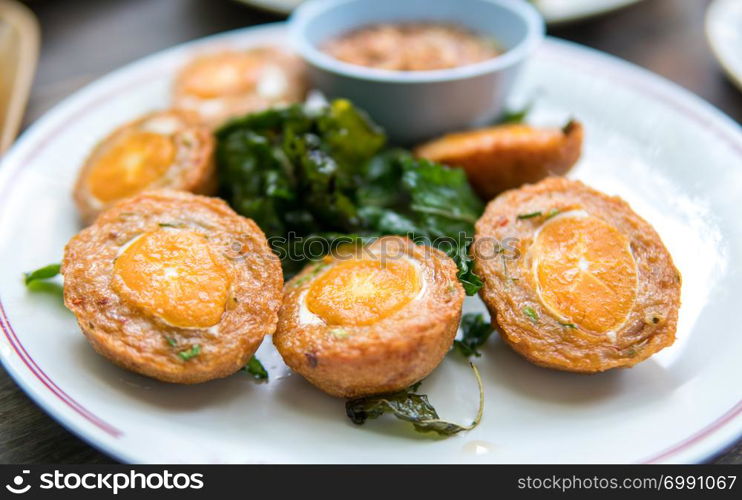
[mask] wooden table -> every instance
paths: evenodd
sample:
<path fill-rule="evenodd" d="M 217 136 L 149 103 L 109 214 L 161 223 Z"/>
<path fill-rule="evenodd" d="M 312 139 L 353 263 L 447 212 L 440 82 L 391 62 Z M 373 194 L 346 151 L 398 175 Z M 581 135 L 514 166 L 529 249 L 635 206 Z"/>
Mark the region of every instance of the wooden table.
<path fill-rule="evenodd" d="M 29 105 L 26 122 L 30 124 L 61 99 L 83 85 L 124 64 L 166 47 L 221 31 L 277 20 L 276 16 L 248 8 L 228 0 L 38 0 L 29 2 L 41 22 L 43 40 L 39 69 Z M 632 61 L 676 82 L 706 99 L 738 121 L 742 120 L 742 95 L 725 78 L 709 50 L 703 34 L 703 16 L 708 0 L 645 0 L 639 4 L 595 20 L 550 30 L 552 35 L 582 43 Z M 99 463 L 112 461 L 68 432 L 34 405 L 0 368 L 0 463 Z M 736 447 L 717 460 L 724 463 L 742 463 L 742 441 Z M 729 381 L 735 388 L 739 381 Z"/>

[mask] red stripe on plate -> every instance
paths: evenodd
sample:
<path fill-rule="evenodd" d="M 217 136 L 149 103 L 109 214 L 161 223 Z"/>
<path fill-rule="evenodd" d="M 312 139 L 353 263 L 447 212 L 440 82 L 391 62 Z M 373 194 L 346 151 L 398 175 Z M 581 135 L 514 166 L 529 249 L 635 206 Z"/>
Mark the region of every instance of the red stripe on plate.
<path fill-rule="evenodd" d="M 71 397 L 56 384 L 38 365 L 35 361 L 28 353 L 25 348 L 16 335 L 8 319 L 1 301 L 0 302 L 0 326 L 9 342 L 18 356 L 40 382 L 56 396 L 73 410 L 111 436 L 116 437 L 123 435 L 123 432 L 96 416 Z"/>

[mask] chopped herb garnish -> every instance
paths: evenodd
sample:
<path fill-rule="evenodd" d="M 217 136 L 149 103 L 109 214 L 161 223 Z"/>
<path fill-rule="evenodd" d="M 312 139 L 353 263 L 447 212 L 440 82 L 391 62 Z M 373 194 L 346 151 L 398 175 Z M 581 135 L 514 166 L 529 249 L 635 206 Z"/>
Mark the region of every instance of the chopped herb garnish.
<path fill-rule="evenodd" d="M 456 263 L 458 268 L 457 277 L 464 289 L 467 296 L 471 296 L 477 293 L 483 285 L 481 278 L 474 272 L 473 265 L 473 261 L 469 256 L 469 249 L 472 244 L 466 245 L 462 244 L 457 249 L 452 251 L 452 258 Z"/>
<path fill-rule="evenodd" d="M 542 211 L 535 211 L 529 213 L 519 214 L 517 215 L 517 219 L 523 220 L 524 219 L 528 219 L 536 217 L 539 217 L 543 215 Z"/>
<path fill-rule="evenodd" d="M 183 361 L 187 361 L 197 356 L 201 353 L 201 348 L 200 344 L 196 344 L 187 350 L 179 352 L 178 355 Z"/>
<path fill-rule="evenodd" d="M 50 264 L 48 265 L 28 273 L 24 273 L 24 279 L 26 286 L 30 285 L 34 282 L 42 280 L 50 279 L 58 275 L 60 272 L 61 264 Z"/>
<path fill-rule="evenodd" d="M 269 376 L 267 371 L 257 357 L 253 356 L 244 368 L 244 371 L 251 375 L 254 379 L 259 380 L 267 380 Z"/>
<path fill-rule="evenodd" d="M 545 215 L 545 216 L 547 220 L 559 214 L 560 212 L 560 210 L 555 208 L 551 208 Z"/>
<path fill-rule="evenodd" d="M 297 287 L 301 286 L 315 277 L 319 274 L 319 272 L 327 266 L 327 264 L 323 262 L 317 262 L 308 274 L 297 279 L 293 284 L 293 286 Z"/>
<path fill-rule="evenodd" d="M 171 347 L 175 347 L 177 346 L 177 342 L 175 338 L 173 337 L 169 337 L 169 336 L 165 338 L 167 342 Z"/>
<path fill-rule="evenodd" d="M 473 355 L 477 357 L 481 356 L 481 352 L 478 350 L 487 340 L 494 331 L 490 323 L 485 321 L 481 313 L 468 313 L 463 316 L 461 323 L 462 339 L 454 341 L 454 349 L 463 355 L 469 357 Z"/>
<path fill-rule="evenodd" d="M 516 124 L 523 123 L 530 112 L 533 103 L 529 103 L 520 109 L 508 109 L 497 118 L 495 124 Z"/>
<path fill-rule="evenodd" d="M 539 317 L 535 310 L 529 306 L 525 306 L 523 309 L 523 313 L 534 322 L 538 322 Z"/>
<path fill-rule="evenodd" d="M 330 332 L 334 337 L 340 339 L 346 338 L 350 335 L 349 334 L 347 330 L 343 328 L 334 328 L 330 330 Z"/>
<path fill-rule="evenodd" d="M 567 323 L 559 322 L 560 325 L 566 328 L 576 329 L 578 327 L 573 323 Z"/>
<path fill-rule="evenodd" d="M 171 223 L 158 223 L 159 228 L 160 227 L 169 228 L 177 228 L 182 226 L 181 224 Z"/>
<path fill-rule="evenodd" d="M 554 208 L 545 213 L 542 211 L 536 211 L 517 215 L 517 219 L 524 220 L 522 219 L 527 219 L 544 216 L 546 220 L 547 220 L 559 214 L 561 210 Z"/>
<path fill-rule="evenodd" d="M 475 364 L 469 363 L 476 378 L 479 390 L 479 407 L 476 417 L 470 425 L 464 426 L 440 419 L 438 413 L 428 400 L 427 395 L 416 393 L 419 383 L 405 390 L 395 393 L 346 401 L 346 413 L 353 423 L 360 425 L 364 423 L 369 419 L 375 419 L 386 413 L 390 413 L 400 420 L 411 422 L 416 431 L 423 433 L 428 432 L 434 432 L 442 436 L 451 436 L 463 431 L 470 430 L 476 427 L 481 420 L 484 408 L 484 393 L 481 378 Z"/>

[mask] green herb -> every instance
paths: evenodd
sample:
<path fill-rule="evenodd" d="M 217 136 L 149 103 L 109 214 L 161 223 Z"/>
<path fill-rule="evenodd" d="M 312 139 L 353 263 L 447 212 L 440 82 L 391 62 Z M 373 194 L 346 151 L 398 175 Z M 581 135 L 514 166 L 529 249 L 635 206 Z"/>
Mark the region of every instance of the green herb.
<path fill-rule="evenodd" d="M 517 219 L 528 219 L 542 216 L 543 215 L 542 211 L 533 211 L 535 212 L 526 213 L 517 215 Z"/>
<path fill-rule="evenodd" d="M 631 357 L 635 357 L 641 354 L 647 344 L 646 339 L 636 344 L 629 346 L 621 351 L 624 356 Z"/>
<path fill-rule="evenodd" d="M 496 125 L 501 124 L 516 124 L 523 123 L 530 112 L 532 107 L 532 102 L 520 109 L 507 109 L 495 122 Z"/>
<path fill-rule="evenodd" d="M 268 237 L 274 250 L 282 260 L 286 280 L 297 272 L 310 260 L 320 256 L 307 253 L 315 246 L 308 243 L 315 238 L 330 246 L 339 241 L 364 242 L 383 235 L 405 235 L 420 243 L 433 244 L 451 256 L 459 267 L 458 276 L 468 295 L 474 294 L 483 284 L 474 273 L 468 251 L 475 223 L 483 211 L 483 204 L 474 193 L 463 171 L 414 157 L 407 151 L 396 149 L 382 151 L 386 138 L 381 130 L 361 111 L 342 98 L 319 110 L 311 110 L 301 105 L 272 109 L 232 121 L 217 132 L 217 157 L 220 194 L 238 212 L 255 220 Z M 292 234 L 305 239 L 298 243 L 289 241 Z"/>
<path fill-rule="evenodd" d="M 539 318 L 539 317 L 535 310 L 529 306 L 525 306 L 523 309 L 523 313 L 528 317 L 534 322 L 538 322 Z"/>
<path fill-rule="evenodd" d="M 559 214 L 561 210 L 553 208 L 545 213 L 542 211 L 536 211 L 517 215 L 517 219 L 527 219 L 544 216 L 546 220 L 547 220 Z"/>
<path fill-rule="evenodd" d="M 61 264 L 50 264 L 48 265 L 28 273 L 24 273 L 24 277 L 25 285 L 28 286 L 37 281 L 45 280 L 50 279 L 58 275 L 60 272 Z"/>
<path fill-rule="evenodd" d="M 575 329 L 578 327 L 573 323 L 567 323 L 559 322 L 560 325 L 566 328 Z"/>
<path fill-rule="evenodd" d="M 346 402 L 346 413 L 353 423 L 360 425 L 364 423 L 369 419 L 375 419 L 386 413 L 390 413 L 400 420 L 411 422 L 416 431 L 423 433 L 428 432 L 434 432 L 442 436 L 450 436 L 476 427 L 481 420 L 484 408 L 484 394 L 481 378 L 475 364 L 469 363 L 476 377 L 479 390 L 479 409 L 473 422 L 469 425 L 464 426 L 440 419 L 438 413 L 430 403 L 426 395 L 416 393 L 419 383 L 403 391 L 390 394 L 350 400 Z"/>
<path fill-rule="evenodd" d="M 314 266 L 311 271 L 310 271 L 304 276 L 296 280 L 293 284 L 294 287 L 298 287 L 301 286 L 315 277 L 319 274 L 319 272 L 328 265 L 322 262 L 317 262 Z"/>
<path fill-rule="evenodd" d="M 483 285 L 481 278 L 473 271 L 473 261 L 469 255 L 469 245 L 462 245 L 460 244 L 455 247 L 455 251 L 448 252 L 458 267 L 457 277 L 464 289 L 466 294 L 470 296 L 475 295 Z"/>
<path fill-rule="evenodd" d="M 331 336 L 332 334 L 335 338 L 342 339 L 349 337 L 349 334 L 347 330 L 343 328 L 334 328 L 330 330 Z"/>
<path fill-rule="evenodd" d="M 200 344 L 196 344 L 187 350 L 179 352 L 178 355 L 183 361 L 187 361 L 197 356 L 201 353 L 201 348 Z"/>
<path fill-rule="evenodd" d="M 166 339 L 167 343 L 172 347 L 176 347 L 177 346 L 177 342 L 175 338 L 173 337 L 168 336 Z"/>
<path fill-rule="evenodd" d="M 560 212 L 560 210 L 555 208 L 551 208 L 545 215 L 545 217 L 547 220 L 559 214 Z"/>
<path fill-rule="evenodd" d="M 267 380 L 269 376 L 267 371 L 259 360 L 254 355 L 250 360 L 244 368 L 244 371 L 251 375 L 254 379 L 259 380 Z"/>
<path fill-rule="evenodd" d="M 475 356 L 480 358 L 481 352 L 477 349 L 483 345 L 494 331 L 490 323 L 485 321 L 481 313 L 468 313 L 463 316 L 461 321 L 462 339 L 454 341 L 454 349 L 466 357 Z"/>
<path fill-rule="evenodd" d="M 167 228 L 177 228 L 182 227 L 182 224 L 170 223 L 158 223 L 159 228 L 160 227 Z"/>

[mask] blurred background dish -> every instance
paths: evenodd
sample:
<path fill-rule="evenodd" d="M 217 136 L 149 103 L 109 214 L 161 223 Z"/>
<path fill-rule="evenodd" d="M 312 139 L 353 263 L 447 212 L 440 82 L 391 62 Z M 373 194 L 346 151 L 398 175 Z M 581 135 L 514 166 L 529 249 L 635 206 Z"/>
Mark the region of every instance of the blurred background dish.
<path fill-rule="evenodd" d="M 610 12 L 637 2 L 641 0 L 532 0 L 533 4 L 540 10 L 549 24 L 557 24 L 570 22 L 588 18 Z M 305 0 L 235 0 L 241 3 L 269 11 L 274 13 L 288 15 Z"/>
<path fill-rule="evenodd" d="M 175 108 L 186 110 L 196 113 L 209 127 L 216 128 L 229 119 L 265 109 L 271 106 L 301 101 L 304 97 L 307 89 L 304 79 L 304 66 L 299 58 L 285 50 L 274 47 L 257 47 L 248 51 L 219 51 L 214 53 L 200 54 L 180 70 L 174 85 L 173 104 Z"/>
<path fill-rule="evenodd" d="M 0 155 L 8 148 L 14 139 L 20 127 L 35 70 L 39 43 L 39 28 L 35 17 L 27 8 L 13 0 L 0 0 Z"/>
<path fill-rule="evenodd" d="M 253 7 L 259 8 L 272 13 L 284 15 L 288 15 L 304 1 L 302 0 L 234 0 L 240 3 Z"/>
<path fill-rule="evenodd" d="M 742 90 L 742 0 L 715 0 L 708 8 L 706 18 L 706 34 L 710 45 L 717 59 L 732 81 Z"/>
<path fill-rule="evenodd" d="M 532 0 L 532 2 L 543 14 L 548 24 L 552 25 L 572 22 L 590 18 L 611 12 L 638 2 L 641 0 Z"/>

